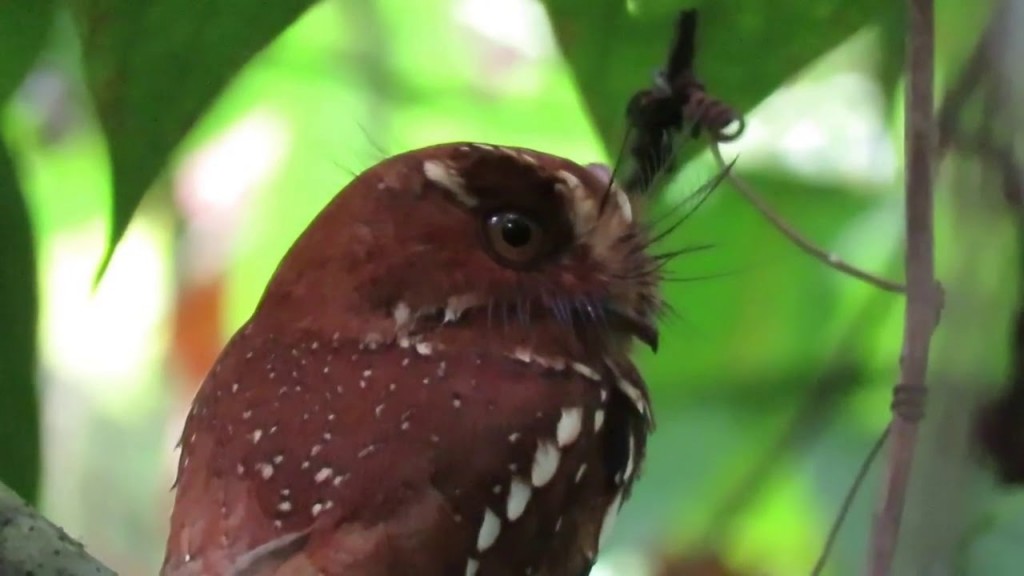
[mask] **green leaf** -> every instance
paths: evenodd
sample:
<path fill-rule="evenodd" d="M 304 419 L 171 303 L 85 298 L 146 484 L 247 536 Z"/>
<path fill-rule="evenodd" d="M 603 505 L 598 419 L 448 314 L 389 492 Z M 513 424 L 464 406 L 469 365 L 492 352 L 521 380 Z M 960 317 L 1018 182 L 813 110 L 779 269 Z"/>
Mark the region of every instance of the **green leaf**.
<path fill-rule="evenodd" d="M 37 290 L 33 239 L 28 209 L 20 190 L 14 164 L 2 140 L 0 140 L 0 263 L 0 329 L 0 416 L 0 479 L 28 501 L 34 502 L 37 496 L 40 471 L 39 420 L 36 390 Z"/>
<path fill-rule="evenodd" d="M 624 0 L 545 0 L 545 4 L 561 49 L 574 73 L 587 107 L 607 148 L 614 153 L 619 148 L 625 125 L 625 107 L 633 93 L 650 85 L 654 71 L 660 68 L 667 56 L 678 10 L 695 6 L 699 11 L 696 72 L 711 94 L 746 113 L 797 72 L 867 24 L 889 25 L 900 18 L 904 4 L 887 0 L 819 0 L 811 3 L 804 0 L 719 0 L 702 2 L 695 0 L 640 0 L 632 14 Z M 683 154 L 689 156 L 695 152 L 690 146 Z"/>
<path fill-rule="evenodd" d="M 0 106 L 18 86 L 35 61 L 46 42 L 54 14 L 53 0 L 0 0 Z"/>
<path fill-rule="evenodd" d="M 115 196 L 110 240 L 103 269 L 145 193 L 159 175 L 173 150 L 240 68 L 302 14 L 315 0 L 283 0 L 268 3 L 245 0 L 206 0 L 199 2 L 180 0 L 70 0 L 81 39 L 87 81 L 110 149 Z"/>

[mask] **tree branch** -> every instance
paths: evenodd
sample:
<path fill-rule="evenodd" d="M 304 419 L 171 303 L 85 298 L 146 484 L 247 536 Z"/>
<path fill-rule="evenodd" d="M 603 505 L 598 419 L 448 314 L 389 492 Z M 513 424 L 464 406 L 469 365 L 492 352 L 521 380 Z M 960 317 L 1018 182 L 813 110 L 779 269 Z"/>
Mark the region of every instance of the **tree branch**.
<path fill-rule="evenodd" d="M 919 421 L 922 412 L 931 337 L 938 320 L 938 312 L 941 306 L 941 291 L 934 276 L 933 201 L 933 159 L 937 143 L 933 93 L 934 73 L 934 0 L 907 0 L 909 30 L 906 66 L 907 86 L 905 105 L 906 195 L 905 199 L 907 295 L 900 381 L 894 388 L 893 416 L 890 426 L 889 455 L 883 490 L 873 527 L 869 564 L 871 576 L 886 576 L 891 573 L 914 454 Z"/>
<path fill-rule="evenodd" d="M 38 576 L 60 575 L 65 576 L 114 576 L 115 572 L 105 566 L 86 552 L 83 546 L 31 508 L 14 492 L 0 482 L 0 575 L 31 574 Z"/>

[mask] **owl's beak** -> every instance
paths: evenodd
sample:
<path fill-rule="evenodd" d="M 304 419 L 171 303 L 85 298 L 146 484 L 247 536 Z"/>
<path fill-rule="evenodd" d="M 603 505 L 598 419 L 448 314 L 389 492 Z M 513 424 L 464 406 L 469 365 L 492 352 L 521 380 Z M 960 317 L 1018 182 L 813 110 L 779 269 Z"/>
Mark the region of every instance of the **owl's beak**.
<path fill-rule="evenodd" d="M 657 352 L 659 340 L 659 335 L 656 325 L 648 319 L 640 318 L 627 313 L 616 310 L 610 310 L 610 315 L 618 326 L 619 329 L 635 337 L 649 347 L 653 352 Z"/>

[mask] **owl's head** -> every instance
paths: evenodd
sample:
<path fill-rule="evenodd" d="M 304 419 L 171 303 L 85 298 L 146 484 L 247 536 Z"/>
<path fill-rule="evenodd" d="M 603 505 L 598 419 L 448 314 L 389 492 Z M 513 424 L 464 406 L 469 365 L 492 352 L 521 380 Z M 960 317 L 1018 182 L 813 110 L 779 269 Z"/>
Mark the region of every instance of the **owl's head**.
<path fill-rule="evenodd" d="M 473 338 L 481 338 L 480 332 L 537 344 L 538 334 L 550 334 L 553 341 L 568 335 L 578 348 L 623 348 L 636 338 L 656 348 L 655 319 L 662 306 L 658 291 L 660 261 L 649 253 L 650 239 L 629 196 L 611 182 L 607 170 L 588 168 L 565 159 L 531 150 L 469 143 L 451 143 L 395 155 L 362 173 L 323 210 L 291 249 L 272 280 L 257 316 L 275 317 L 369 340 L 399 337 L 417 328 L 447 324 L 466 326 Z"/>

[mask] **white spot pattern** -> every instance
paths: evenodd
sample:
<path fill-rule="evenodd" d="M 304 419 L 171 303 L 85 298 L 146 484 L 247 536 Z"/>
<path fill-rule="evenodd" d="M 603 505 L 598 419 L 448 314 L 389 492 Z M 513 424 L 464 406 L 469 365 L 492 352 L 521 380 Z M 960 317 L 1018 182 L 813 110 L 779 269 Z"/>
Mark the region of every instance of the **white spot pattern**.
<path fill-rule="evenodd" d="M 495 513 L 488 508 L 485 508 L 483 517 L 477 539 L 477 547 L 478 551 L 483 552 L 495 543 L 501 531 L 501 522 Z"/>
<path fill-rule="evenodd" d="M 602 522 L 598 543 L 599 549 L 602 548 L 611 534 L 622 502 L 623 494 L 620 490 L 607 509 Z"/>
<path fill-rule="evenodd" d="M 559 464 L 560 458 L 560 451 L 554 443 L 546 440 L 540 440 L 534 458 L 531 473 L 531 481 L 534 486 L 539 488 L 547 484 L 554 476 Z"/>
<path fill-rule="evenodd" d="M 517 477 L 513 477 L 510 483 L 509 491 L 507 500 L 506 515 L 509 521 L 514 521 L 522 515 L 532 495 L 532 488 L 529 483 Z"/>
<path fill-rule="evenodd" d="M 566 447 L 574 443 L 578 438 L 582 429 L 583 417 L 583 412 L 581 406 L 563 409 L 557 426 L 556 435 L 558 446 L 562 448 Z"/>

